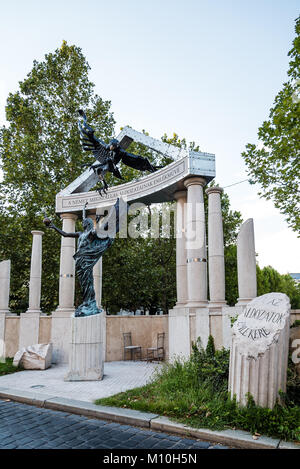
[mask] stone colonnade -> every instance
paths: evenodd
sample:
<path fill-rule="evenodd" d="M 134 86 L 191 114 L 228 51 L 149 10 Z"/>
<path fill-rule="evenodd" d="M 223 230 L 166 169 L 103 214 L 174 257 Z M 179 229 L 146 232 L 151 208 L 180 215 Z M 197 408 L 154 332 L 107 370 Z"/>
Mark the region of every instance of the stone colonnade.
<path fill-rule="evenodd" d="M 177 284 L 177 304 L 169 313 L 169 354 L 171 358 L 177 356 L 189 356 L 192 344 L 199 336 L 203 347 L 207 344 L 208 337 L 211 332 L 210 323 L 210 311 L 220 311 L 225 304 L 225 278 L 223 228 L 220 196 L 223 190 L 218 187 L 212 187 L 206 190 L 208 197 L 208 263 L 207 259 L 206 226 L 203 189 L 207 181 L 201 177 L 192 177 L 183 181 L 187 191 L 176 192 L 174 197 L 177 202 L 176 233 L 176 262 Z M 207 270 L 209 271 L 209 286 L 210 298 L 208 301 L 208 293 Z"/>
<path fill-rule="evenodd" d="M 176 263 L 177 303 L 169 313 L 169 346 L 170 356 L 175 355 L 189 356 L 192 342 L 200 337 L 203 346 L 206 345 L 209 334 L 213 335 L 210 317 L 214 315 L 220 316 L 220 323 L 224 330 L 224 322 L 222 316 L 226 315 L 225 286 L 224 249 L 221 204 L 222 189 L 218 187 L 209 187 L 206 191 L 208 198 L 208 259 L 207 257 L 206 226 L 203 191 L 206 181 L 203 177 L 195 176 L 183 180 L 185 189 L 175 192 L 174 197 L 177 202 L 176 219 Z M 73 257 L 76 245 L 74 238 L 61 237 L 61 247 L 59 288 L 59 304 L 57 309 L 52 315 L 51 338 L 53 345 L 54 362 L 64 362 L 68 360 L 69 346 L 71 338 L 71 316 L 74 312 L 75 274 L 75 263 Z M 41 279 L 42 239 L 43 231 L 32 231 L 33 237 L 30 284 L 29 305 L 27 312 L 21 315 L 19 348 L 39 342 L 39 328 Z M 256 282 L 253 220 L 251 219 L 242 225 L 238 238 L 238 256 L 239 308 L 256 296 Z M 9 282 L 9 261 L 5 261 L 0 264 L 0 285 L 4 285 L 5 294 L 0 292 L 0 313 L 8 314 Z M 94 268 L 94 282 L 97 304 L 101 308 L 102 270 L 102 258 Z M 63 232 L 74 232 L 77 215 L 70 213 L 61 214 Z M 96 226 L 96 216 L 92 214 L 91 216 Z"/>

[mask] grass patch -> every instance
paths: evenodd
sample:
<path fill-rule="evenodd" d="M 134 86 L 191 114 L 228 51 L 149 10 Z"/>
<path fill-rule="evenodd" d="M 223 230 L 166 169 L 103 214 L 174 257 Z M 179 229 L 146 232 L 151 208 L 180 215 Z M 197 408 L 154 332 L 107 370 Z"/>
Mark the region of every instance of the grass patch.
<path fill-rule="evenodd" d="M 15 367 L 13 364 L 13 358 L 7 358 L 6 357 L 5 362 L 0 362 L 0 376 L 13 373 L 19 371 L 23 370 L 22 369 L 21 367 Z"/>
<path fill-rule="evenodd" d="M 156 374 L 151 382 L 145 386 L 120 393 L 114 396 L 97 400 L 95 404 L 113 406 L 151 412 L 166 416 L 193 427 L 209 428 L 213 430 L 220 430 L 228 428 L 238 429 L 288 440 L 300 441 L 300 379 L 295 375 L 292 362 L 289 363 L 288 386 L 286 394 L 281 396 L 283 402 L 276 404 L 273 410 L 256 406 L 251 396 L 249 396 L 247 407 L 239 407 L 235 400 L 231 400 L 228 392 L 229 350 L 215 351 L 212 337 L 210 338 L 206 350 L 202 349 L 199 344 L 193 346 L 193 350 L 189 360 L 182 361 L 178 360 L 172 364 L 165 364 Z"/>

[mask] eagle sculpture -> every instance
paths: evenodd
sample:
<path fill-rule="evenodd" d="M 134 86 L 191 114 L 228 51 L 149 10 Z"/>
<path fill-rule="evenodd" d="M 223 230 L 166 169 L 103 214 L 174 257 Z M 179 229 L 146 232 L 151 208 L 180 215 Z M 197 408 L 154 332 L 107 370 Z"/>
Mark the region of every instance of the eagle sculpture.
<path fill-rule="evenodd" d="M 106 194 L 108 187 L 105 177 L 106 173 L 110 172 L 119 179 L 123 179 L 117 166 L 120 161 L 128 166 L 141 171 L 148 171 L 153 172 L 160 168 L 159 166 L 153 166 L 148 159 L 141 156 L 129 153 L 124 150 L 120 147 L 120 142 L 116 139 L 112 139 L 108 144 L 94 136 L 94 129 L 87 124 L 87 118 L 82 109 L 78 111 L 82 119 L 79 119 L 78 126 L 81 138 L 83 150 L 92 153 L 97 162 L 89 166 L 90 170 L 93 170 L 95 174 L 97 174 L 101 183 L 101 187 L 97 189 L 97 190 L 102 197 L 102 192 Z"/>

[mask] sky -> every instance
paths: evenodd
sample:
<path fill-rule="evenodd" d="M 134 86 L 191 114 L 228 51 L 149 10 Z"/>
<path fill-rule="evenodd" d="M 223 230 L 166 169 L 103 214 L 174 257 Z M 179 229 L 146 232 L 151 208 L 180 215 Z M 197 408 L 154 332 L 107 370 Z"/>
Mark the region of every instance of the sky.
<path fill-rule="evenodd" d="M 95 84 L 95 90 L 103 99 L 111 101 L 116 123 L 116 135 L 121 126 L 129 125 L 139 131 L 145 129 L 152 137 L 159 138 L 165 133 L 172 136 L 173 132 L 199 144 L 202 151 L 216 154 L 216 181 L 229 195 L 232 209 L 240 211 L 244 220 L 254 218 L 256 252 L 259 266 L 271 265 L 281 273 L 300 272 L 299 240 L 272 202 L 258 197 L 259 187 L 246 182 L 226 187 L 248 178 L 241 154 L 247 143 L 257 143 L 257 129 L 268 116 L 276 95 L 287 80 L 288 56 L 295 34 L 295 20 L 299 13 L 299 2 L 295 0 L 87 0 L 52 0 L 48 2 L 37 0 L 0 0 L 1 13 L 0 26 L 0 125 L 5 124 L 5 105 L 8 94 L 17 90 L 19 82 L 30 72 L 34 60 L 43 61 L 44 55 L 57 49 L 64 40 L 81 48 L 91 67 L 90 78 Z"/>

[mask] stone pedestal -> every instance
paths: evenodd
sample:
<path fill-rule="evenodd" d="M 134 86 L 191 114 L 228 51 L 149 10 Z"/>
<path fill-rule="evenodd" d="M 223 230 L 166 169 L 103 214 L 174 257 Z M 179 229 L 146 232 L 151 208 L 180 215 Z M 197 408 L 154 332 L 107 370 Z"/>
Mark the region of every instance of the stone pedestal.
<path fill-rule="evenodd" d="M 289 338 L 290 308 L 289 298 L 283 293 L 269 293 L 253 300 L 245 307 L 234 324 L 230 357 L 229 388 L 232 398 L 235 394 L 237 401 L 242 405 L 247 405 L 247 393 L 251 394 L 256 404 L 262 407 L 273 408 L 279 396 L 279 391 L 286 391 L 287 366 L 288 362 Z"/>
<path fill-rule="evenodd" d="M 256 264 L 253 218 L 252 218 L 245 221 L 241 226 L 237 239 L 237 259 L 238 281 L 238 286 L 239 296 L 237 306 L 245 305 L 252 299 L 256 297 L 257 293 Z"/>
<path fill-rule="evenodd" d="M 58 312 L 62 312 L 71 313 L 75 311 L 74 304 L 75 280 L 75 263 L 73 256 L 75 253 L 75 245 L 76 241 L 75 238 L 63 237 L 61 239 L 60 270 L 59 287 L 59 305 L 57 309 Z M 63 221 L 62 230 L 68 233 L 75 232 L 75 224 L 77 217 L 77 215 L 70 213 L 65 213 L 60 215 Z"/>
<path fill-rule="evenodd" d="M 0 313 L 9 313 L 9 303 L 10 283 L 10 278 L 11 262 L 10 260 L 6 260 L 1 262 L 0 263 Z"/>
<path fill-rule="evenodd" d="M 219 187 L 211 187 L 205 190 L 208 195 L 208 245 L 209 267 L 209 287 L 210 299 L 209 303 L 210 309 L 219 310 L 226 304 L 225 299 L 225 274 L 224 251 L 223 224 L 221 206 L 221 199 L 220 197 L 223 189 Z"/>
<path fill-rule="evenodd" d="M 186 242 L 187 258 L 187 294 L 188 292 L 187 302 L 185 306 L 195 308 L 207 307 L 207 266 L 206 243 L 206 238 L 205 215 L 203 193 L 203 187 L 206 183 L 206 179 L 199 177 L 193 177 L 184 181 L 184 184 L 187 188 Z"/>
<path fill-rule="evenodd" d="M 27 313 L 41 313 L 40 307 L 41 289 L 42 262 L 42 237 L 45 232 L 39 231 L 31 231 L 33 238 L 31 260 L 30 280 L 29 291 L 29 305 Z"/>
<path fill-rule="evenodd" d="M 65 378 L 65 381 L 79 381 L 100 380 L 103 378 L 104 362 L 103 342 L 101 326 L 102 324 L 102 313 L 85 317 L 71 317 L 71 338 L 69 364 L 69 371 Z"/>

